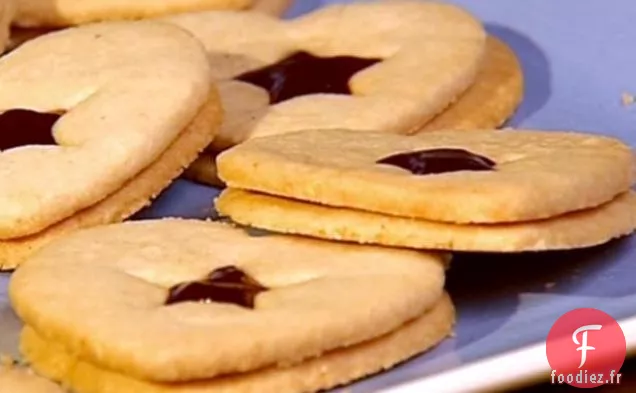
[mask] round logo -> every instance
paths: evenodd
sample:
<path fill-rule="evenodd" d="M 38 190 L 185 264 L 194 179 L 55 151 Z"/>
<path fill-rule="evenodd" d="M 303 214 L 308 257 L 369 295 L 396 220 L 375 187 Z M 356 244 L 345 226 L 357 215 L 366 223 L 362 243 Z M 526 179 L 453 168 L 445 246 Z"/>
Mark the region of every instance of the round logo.
<path fill-rule="evenodd" d="M 620 370 L 626 357 L 626 342 L 624 334 L 619 324 L 611 316 L 604 312 L 593 308 L 584 308 L 571 311 L 560 317 L 552 327 L 547 337 L 546 346 L 547 357 L 552 370 L 551 374 L 552 384 L 566 384 L 580 388 L 591 388 L 606 384 L 619 384 L 621 376 Z"/>

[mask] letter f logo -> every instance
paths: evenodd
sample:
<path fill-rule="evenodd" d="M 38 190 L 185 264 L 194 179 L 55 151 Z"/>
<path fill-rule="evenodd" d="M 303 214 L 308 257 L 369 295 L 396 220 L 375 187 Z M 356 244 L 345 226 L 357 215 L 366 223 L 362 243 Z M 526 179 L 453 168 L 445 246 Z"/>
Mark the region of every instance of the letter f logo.
<path fill-rule="evenodd" d="M 581 345 L 575 350 L 581 351 L 581 362 L 578 368 L 580 369 L 585 364 L 586 360 L 587 351 L 595 350 L 595 348 L 587 345 L 588 343 L 588 331 L 593 330 L 601 330 L 602 325 L 587 325 L 581 327 L 574 331 L 572 338 L 573 342 L 577 345 Z M 579 333 L 582 333 L 582 339 L 580 343 L 577 337 Z"/>

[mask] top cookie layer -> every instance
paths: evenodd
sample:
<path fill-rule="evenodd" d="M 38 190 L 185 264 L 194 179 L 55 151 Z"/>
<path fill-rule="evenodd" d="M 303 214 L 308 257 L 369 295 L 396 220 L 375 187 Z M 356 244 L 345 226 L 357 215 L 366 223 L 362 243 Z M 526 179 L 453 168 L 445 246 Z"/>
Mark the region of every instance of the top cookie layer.
<path fill-rule="evenodd" d="M 329 6 L 294 20 L 282 21 L 252 12 L 213 12 L 175 16 L 167 20 L 189 30 L 203 42 L 208 51 L 216 79 L 220 82 L 222 98 L 228 114 L 227 124 L 213 144 L 215 148 L 222 149 L 250 138 L 311 128 L 340 128 L 407 133 L 413 131 L 442 110 L 454 99 L 471 85 L 480 67 L 485 45 L 485 33 L 480 23 L 464 10 L 451 5 L 430 2 L 399 0 Z M 297 97 L 269 106 L 269 96 L 262 88 L 232 79 L 242 74 L 282 60 L 291 54 L 303 51 L 321 57 L 344 56 L 383 60 L 354 74 L 347 82 L 352 95 L 328 94 L 311 94 Z"/>
<path fill-rule="evenodd" d="M 458 223 L 498 223 L 524 221 L 545 218 L 598 205 L 629 189 L 633 182 L 633 158 L 631 149 L 620 141 L 607 137 L 581 133 L 519 130 L 515 131 L 452 131 L 430 132 L 412 136 L 337 130 L 314 130 L 251 140 L 220 155 L 217 160 L 220 178 L 230 187 L 246 189 L 334 206 L 348 207 L 400 216 Z M 376 162 L 395 154 L 440 148 L 463 149 L 491 160 L 496 164 L 493 170 L 460 171 L 430 175 L 416 175 L 402 168 Z"/>
<path fill-rule="evenodd" d="M 112 20 L 134 20 L 179 13 L 209 10 L 238 9 L 246 8 L 252 4 L 253 0 L 112 0 L 17 0 L 18 10 L 14 24 L 23 27 L 60 27 Z"/>
<path fill-rule="evenodd" d="M 45 248 L 15 273 L 10 284 L 10 298 L 19 316 L 48 340 L 58 342 L 73 353 L 100 366 L 151 381 L 188 381 L 213 377 L 217 375 L 252 370 L 276 364 L 290 364 L 331 350 L 366 341 L 391 331 L 430 308 L 441 296 L 444 279 L 444 265 L 440 256 L 409 251 L 360 246 L 281 236 L 251 237 L 243 231 L 223 224 L 198 221 L 163 220 L 114 225 L 77 232 Z M 222 303 L 183 303 L 165 306 L 170 286 L 199 279 L 224 266 L 236 266 L 267 289 L 256 296 L 253 309 Z"/>
<path fill-rule="evenodd" d="M 65 113 L 54 125 L 52 131 L 56 146 L 23 146 L 0 152 L 0 240 L 33 234 L 106 197 L 154 161 L 187 126 L 208 98 L 211 82 L 205 53 L 199 43 L 186 32 L 172 25 L 154 22 L 119 22 L 100 24 L 53 33 L 28 42 L 15 51 L 0 59 L 0 113 L 19 108 L 46 113 Z M 18 129 L 1 132 L 30 132 Z"/>

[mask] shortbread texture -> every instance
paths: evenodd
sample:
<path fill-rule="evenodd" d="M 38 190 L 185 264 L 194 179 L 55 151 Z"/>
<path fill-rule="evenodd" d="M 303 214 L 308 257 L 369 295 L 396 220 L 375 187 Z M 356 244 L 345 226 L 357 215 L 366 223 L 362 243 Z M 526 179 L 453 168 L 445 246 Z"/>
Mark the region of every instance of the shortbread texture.
<path fill-rule="evenodd" d="M 73 388 L 78 393 L 100 393 L 128 391 L 138 393 L 207 393 L 212 391 L 219 393 L 246 393 L 257 392 L 302 393 L 322 391 L 387 369 L 436 345 L 450 334 L 455 319 L 453 305 L 445 294 L 429 311 L 392 332 L 372 340 L 336 350 L 291 366 L 273 367 L 253 372 L 191 382 L 164 384 L 136 379 L 121 373 L 113 372 L 77 358 L 58 344 L 44 341 L 35 331 L 27 327 L 21 336 L 21 349 L 38 371 Z"/>
<path fill-rule="evenodd" d="M 564 250 L 595 246 L 632 233 L 636 227 L 636 195 L 632 192 L 622 194 L 612 201 L 598 207 L 541 220 L 503 224 L 454 224 L 386 215 L 345 208 L 337 208 L 234 189 L 226 189 L 216 201 L 216 210 L 240 224 L 275 232 L 302 235 L 332 240 L 431 250 L 487 252 L 514 252 Z"/>
<path fill-rule="evenodd" d="M 524 77 L 520 62 L 511 48 L 501 40 L 493 36 L 489 36 L 486 42 L 486 48 L 483 62 L 473 84 L 446 109 L 416 132 L 452 129 L 472 130 L 477 129 L 494 129 L 501 126 L 512 116 L 522 101 L 524 90 Z M 224 107 L 226 114 L 223 127 L 225 133 L 230 133 L 242 124 L 258 121 L 259 114 L 251 112 L 254 108 L 249 105 L 251 96 L 264 102 L 268 99 L 262 90 L 237 82 L 226 82 L 221 89 L 225 98 Z M 219 180 L 215 160 L 218 153 L 211 148 L 199 157 L 186 172 L 186 176 L 195 181 L 218 187 L 224 186 L 223 182 Z M 309 129 L 314 127 L 307 125 Z"/>
<path fill-rule="evenodd" d="M 447 109 L 425 125 L 419 132 L 453 129 L 473 130 L 478 129 L 494 129 L 500 127 L 512 116 L 523 100 L 524 90 L 524 77 L 521 64 L 513 50 L 504 42 L 493 36 L 489 36 L 486 42 L 486 48 L 483 63 L 473 85 L 463 94 Z"/>
<path fill-rule="evenodd" d="M 22 27 L 61 27 L 106 21 L 125 20 L 134 20 L 145 19 L 165 15 L 188 12 L 198 12 L 208 10 L 230 10 L 247 8 L 252 4 L 252 0 L 136 0 L 132 1 L 126 0 L 84 0 L 80 1 L 72 0 L 15 0 L 17 4 L 17 13 L 14 23 Z"/>
<path fill-rule="evenodd" d="M 10 270 L 15 268 L 48 243 L 71 232 L 84 228 L 123 221 L 146 206 L 178 177 L 188 165 L 190 165 L 213 138 L 215 132 L 219 129 L 222 117 L 219 95 L 213 92 L 206 103 L 190 124 L 186 128 L 155 161 L 116 191 L 98 202 L 33 235 L 4 240 L 0 240 L 0 270 Z"/>
<path fill-rule="evenodd" d="M 165 383 L 192 381 L 275 366 L 292 365 L 333 350 L 371 340 L 391 332 L 432 309 L 442 296 L 446 255 L 344 244 L 284 236 L 251 236 L 242 230 L 218 223 L 172 219 L 135 222 L 99 227 L 77 232 L 54 242 L 33 256 L 14 273 L 9 290 L 12 304 L 20 318 L 46 341 L 61 344 L 70 352 L 98 366 L 143 380 Z M 237 266 L 270 290 L 258 294 L 254 310 L 223 303 L 186 303 L 164 306 L 169 287 L 182 282 L 202 278 L 213 270 L 228 265 Z"/>
<path fill-rule="evenodd" d="M 411 136 L 366 132 L 362 138 L 357 131 L 341 130 L 309 130 L 289 134 L 253 139 L 222 153 L 216 160 L 220 177 L 229 187 L 243 189 L 337 207 L 345 207 L 403 217 L 455 223 L 503 223 L 543 219 L 600 205 L 629 190 L 634 180 L 634 160 L 631 148 L 617 139 L 599 135 L 570 132 L 519 130 L 446 131 L 421 133 Z M 399 167 L 376 163 L 382 159 L 395 154 L 439 148 L 463 149 L 488 158 L 497 163 L 493 171 L 462 171 L 432 175 L 416 175 Z"/>
<path fill-rule="evenodd" d="M 280 20 L 254 12 L 212 12 L 181 15 L 166 19 L 190 31 L 204 43 L 228 114 L 224 127 L 211 146 L 213 150 L 223 149 L 251 138 L 311 128 L 345 128 L 355 130 L 372 130 L 396 133 L 412 133 L 444 109 L 473 83 L 481 65 L 485 47 L 486 34 L 480 22 L 464 10 L 455 6 L 434 2 L 399 0 L 328 6 L 293 20 Z M 323 57 L 343 55 L 383 60 L 355 74 L 349 81 L 351 95 L 313 94 L 293 98 L 270 106 L 267 93 L 259 87 L 233 80 L 237 75 L 274 63 L 299 50 Z"/>
<path fill-rule="evenodd" d="M 25 146 L 0 152 L 0 239 L 5 240 L 34 234 L 98 202 L 119 189 L 158 158 L 189 124 L 209 98 L 211 86 L 209 67 L 205 54 L 199 42 L 186 32 L 172 25 L 155 22 L 112 22 L 81 27 L 50 34 L 28 42 L 0 60 L 0 111 L 22 108 L 43 112 L 65 113 L 52 129 L 57 146 Z"/>

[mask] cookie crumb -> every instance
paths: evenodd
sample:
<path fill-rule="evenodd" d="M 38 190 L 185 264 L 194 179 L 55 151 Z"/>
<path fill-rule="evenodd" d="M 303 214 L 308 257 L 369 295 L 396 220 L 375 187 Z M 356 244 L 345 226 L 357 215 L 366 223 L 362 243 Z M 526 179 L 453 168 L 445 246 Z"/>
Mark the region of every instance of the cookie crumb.
<path fill-rule="evenodd" d="M 633 95 L 629 93 L 623 93 L 622 96 L 622 102 L 624 106 L 628 106 L 633 105 L 636 101 L 636 97 Z"/>
<path fill-rule="evenodd" d="M 549 282 L 545 284 L 545 289 L 549 289 L 548 290 L 553 288 L 557 285 L 556 284 L 555 282 Z"/>

